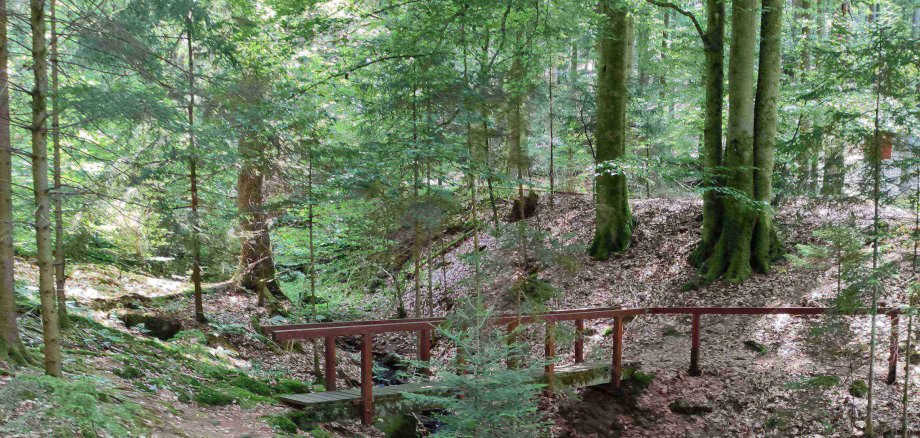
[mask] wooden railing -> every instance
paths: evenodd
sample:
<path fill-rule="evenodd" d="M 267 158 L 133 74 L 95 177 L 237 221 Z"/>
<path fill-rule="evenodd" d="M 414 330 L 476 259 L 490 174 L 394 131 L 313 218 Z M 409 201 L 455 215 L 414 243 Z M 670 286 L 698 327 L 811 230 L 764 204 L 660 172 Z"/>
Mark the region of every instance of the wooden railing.
<path fill-rule="evenodd" d="M 554 381 L 555 339 L 553 334 L 557 322 L 574 321 L 576 335 L 573 348 L 575 363 L 584 362 L 584 320 L 614 319 L 613 334 L 611 383 L 619 388 L 622 368 L 623 334 L 626 318 L 652 314 L 661 315 L 691 315 L 691 341 L 689 375 L 700 376 L 700 323 L 703 315 L 776 315 L 811 316 L 828 314 L 831 309 L 808 307 L 654 307 L 636 309 L 601 308 L 571 309 L 524 315 L 509 314 L 490 317 L 489 322 L 497 326 L 506 325 L 510 334 L 521 324 L 546 323 L 545 355 L 546 359 L 545 371 L 549 389 L 552 390 Z M 336 391 L 336 373 L 335 338 L 343 336 L 361 336 L 361 402 L 362 422 L 369 425 L 373 419 L 372 343 L 374 334 L 405 332 L 418 332 L 418 360 L 426 362 L 430 360 L 432 334 L 439 324 L 444 322 L 446 318 L 415 318 L 408 319 L 353 321 L 262 327 L 263 332 L 277 342 L 321 338 L 325 338 L 325 383 L 327 391 Z M 879 308 L 876 313 L 890 316 L 892 327 L 889 348 L 889 365 L 887 381 L 892 384 L 896 377 L 896 367 L 898 359 L 898 316 L 902 310 L 891 308 Z M 869 315 L 871 311 L 864 310 L 842 315 L 848 316 Z"/>

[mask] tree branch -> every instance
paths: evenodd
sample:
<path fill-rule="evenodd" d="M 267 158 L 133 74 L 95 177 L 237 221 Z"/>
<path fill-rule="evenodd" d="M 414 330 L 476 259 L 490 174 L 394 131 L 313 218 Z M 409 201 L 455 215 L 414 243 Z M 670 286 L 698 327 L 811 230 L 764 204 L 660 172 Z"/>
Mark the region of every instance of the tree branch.
<path fill-rule="evenodd" d="M 669 8 L 684 16 L 689 18 L 692 22 L 704 44 L 708 44 L 706 34 L 700 25 L 694 14 L 681 8 L 681 7 L 673 3 L 656 0 L 646 0 L 646 2 L 660 7 Z"/>

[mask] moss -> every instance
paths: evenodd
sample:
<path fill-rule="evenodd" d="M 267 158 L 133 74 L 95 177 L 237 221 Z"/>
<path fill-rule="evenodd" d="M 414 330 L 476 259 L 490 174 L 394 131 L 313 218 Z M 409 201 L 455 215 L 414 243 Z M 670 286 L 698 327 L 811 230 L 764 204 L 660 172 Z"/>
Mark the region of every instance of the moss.
<path fill-rule="evenodd" d="M 206 387 L 198 391 L 193 398 L 199 404 L 210 406 L 225 406 L 234 403 L 237 399 L 232 395 L 219 389 L 210 387 Z"/>
<path fill-rule="evenodd" d="M 145 375 L 144 371 L 138 368 L 131 365 L 127 365 L 122 368 L 113 370 L 114 374 L 125 379 L 131 380 L 140 378 Z"/>
<path fill-rule="evenodd" d="M 297 426 L 291 419 L 286 416 L 282 415 L 274 415 L 266 417 L 266 421 L 270 426 L 276 430 L 287 433 L 292 434 L 297 433 Z"/>
<path fill-rule="evenodd" d="M 230 380 L 229 384 L 235 387 L 244 389 L 254 394 L 265 396 L 269 396 L 273 394 L 272 387 L 267 384 L 244 375 L 241 375 Z"/>
<path fill-rule="evenodd" d="M 280 379 L 274 388 L 276 394 L 294 394 L 311 392 L 311 385 L 298 381 L 287 379 Z"/>
<path fill-rule="evenodd" d="M 310 435 L 311 435 L 315 438 L 333 438 L 334 435 L 328 431 L 325 430 L 320 427 L 317 427 L 309 431 Z"/>

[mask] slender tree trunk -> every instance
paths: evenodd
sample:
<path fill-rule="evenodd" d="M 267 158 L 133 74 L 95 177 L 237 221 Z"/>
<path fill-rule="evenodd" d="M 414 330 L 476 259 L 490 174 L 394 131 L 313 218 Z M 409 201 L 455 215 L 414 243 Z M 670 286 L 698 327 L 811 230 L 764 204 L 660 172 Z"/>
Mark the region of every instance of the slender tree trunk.
<path fill-rule="evenodd" d="M 55 284 L 59 323 L 63 330 L 69 328 L 69 319 L 67 315 L 65 287 L 65 261 L 63 251 L 63 211 L 62 207 L 63 189 L 61 179 L 61 156 L 59 118 L 58 91 L 59 78 L 57 18 L 56 20 L 56 0 L 50 0 L 51 42 L 50 46 L 51 76 L 51 126 L 52 130 L 54 194 L 52 198 L 54 203 L 55 229 L 54 257 L 55 261 Z"/>
<path fill-rule="evenodd" d="M 772 198 L 772 178 L 774 167 L 774 152 L 776 140 L 776 122 L 781 70 L 782 0 L 763 0 L 759 62 L 759 68 L 754 115 L 754 191 L 755 199 L 760 205 L 753 233 L 752 268 L 760 272 L 769 272 L 773 258 L 778 256 L 780 244 L 773 225 L 773 212 L 770 206 Z"/>
<path fill-rule="evenodd" d="M 706 0 L 707 26 L 706 34 L 703 42 L 706 56 L 705 65 L 705 85 L 706 83 L 703 146 L 702 154 L 703 162 L 703 178 L 706 189 L 703 196 L 703 216 L 701 241 L 691 257 L 691 262 L 699 268 L 711 256 L 722 226 L 723 207 L 721 197 L 717 188 L 723 184 L 724 176 L 721 168 L 723 159 L 723 132 L 724 58 L 725 2 L 718 0 Z"/>
<path fill-rule="evenodd" d="M 880 128 L 881 70 L 880 64 L 881 50 L 880 35 L 876 35 L 876 52 L 875 95 L 873 147 L 871 149 L 870 156 L 872 160 L 873 196 L 873 224 L 872 247 L 872 269 L 873 275 L 877 275 L 879 258 L 880 216 L 881 157 L 880 150 L 881 143 Z M 881 292 L 881 286 L 877 281 L 871 287 L 869 368 L 865 435 L 874 437 L 873 411 L 874 407 L 874 375 L 876 344 L 876 324 L 878 305 L 878 299 Z M 876 32 L 880 28 L 876 19 Z"/>
<path fill-rule="evenodd" d="M 10 109 L 8 63 L 9 53 L 7 34 L 7 7 L 6 0 L 0 0 L 0 359 L 15 365 L 23 365 L 32 362 L 20 339 L 17 322 L 17 313 L 14 288 L 15 280 L 13 237 L 12 166 L 12 156 L 10 132 Z"/>
<path fill-rule="evenodd" d="M 472 132 L 471 123 L 468 118 L 466 123 L 465 130 L 466 141 L 470 160 L 469 171 L 471 203 L 471 220 L 473 228 L 473 237 L 474 291 L 478 301 L 481 294 L 481 286 L 479 252 L 479 230 L 478 211 L 477 207 L 478 201 L 476 167 L 476 156 L 472 139 Z M 461 43 L 463 47 L 463 75 L 464 85 L 469 89 L 470 83 L 468 69 L 468 52 L 465 21 L 461 21 Z M 470 104 L 464 99 L 463 106 L 464 110 L 468 110 Z M 463 7 L 465 18 L 468 7 L 465 3 Z"/>
<path fill-rule="evenodd" d="M 413 243 L 414 289 L 415 298 L 414 307 L 414 313 L 416 317 L 420 317 L 423 307 L 421 285 L 421 231 L 420 224 L 417 218 L 413 214 Z M 412 124 L 413 146 L 413 202 L 417 203 L 419 199 L 420 173 L 419 165 L 418 130 L 417 88 L 416 79 L 413 77 L 412 98 Z"/>
<path fill-rule="evenodd" d="M 34 87 L 32 91 L 32 168 L 35 203 L 36 257 L 39 270 L 39 289 L 42 315 L 44 346 L 44 362 L 46 374 L 57 377 L 62 377 L 60 339 L 60 330 L 56 303 L 52 246 L 51 216 L 48 177 L 47 137 L 48 129 L 47 95 L 48 91 L 48 79 L 45 6 L 44 0 L 30 0 L 31 10 L 30 22 L 32 33 L 32 53 L 34 77 Z"/>
<path fill-rule="evenodd" d="M 192 41 L 192 31 L 193 19 L 192 12 L 189 11 L 186 22 L 187 30 L 188 70 L 189 101 L 187 109 L 189 136 L 189 158 L 191 209 L 191 224 L 193 261 L 191 278 L 194 290 L 194 310 L 196 322 L 205 323 L 207 319 L 204 314 L 202 298 L 201 246 L 200 237 L 199 198 L 197 183 L 197 167 L 198 161 L 194 125 L 195 88 L 194 77 L 194 57 Z"/>
<path fill-rule="evenodd" d="M 312 147 L 308 147 L 308 183 L 307 187 L 308 209 L 308 236 L 309 242 L 308 246 L 309 256 L 309 283 L 311 302 L 311 311 L 313 321 L 318 321 L 316 289 L 315 247 L 314 242 L 314 217 L 313 176 L 313 160 Z M 314 375 L 318 377 L 323 376 L 320 364 L 319 343 L 319 339 L 313 339 L 313 367 Z"/>
<path fill-rule="evenodd" d="M 548 84 L 549 96 L 549 180 L 549 204 L 551 208 L 554 206 L 555 172 L 555 165 L 554 160 L 555 156 L 554 139 L 554 106 L 553 93 L 554 71 L 554 67 L 551 59 L 550 63 Z"/>
<path fill-rule="evenodd" d="M 723 276 L 730 281 L 740 281 L 749 277 L 751 273 L 751 247 L 752 233 L 756 214 L 749 205 L 749 201 L 754 198 L 753 158 L 754 98 L 754 55 L 756 43 L 756 2 L 752 0 L 734 0 L 732 4 L 732 34 L 729 67 L 729 109 L 728 140 L 723 164 L 726 169 L 725 184 L 733 193 L 723 198 L 723 216 L 720 234 L 712 253 L 703 266 L 703 281 L 711 281 Z"/>
<path fill-rule="evenodd" d="M 524 88 L 525 68 L 520 54 L 514 53 L 509 73 L 511 84 L 510 95 L 508 99 L 508 112 L 510 163 L 516 171 L 518 194 L 517 208 L 520 219 L 517 224 L 519 234 L 521 254 L 521 269 L 522 281 L 527 275 L 529 260 L 527 240 L 527 227 L 525 205 L 526 201 L 523 181 L 529 168 L 529 159 L 523 147 L 524 125 L 524 117 L 522 109 L 525 93 Z M 516 300 L 519 310 L 521 299 L 519 288 Z M 520 39 L 518 35 L 516 42 Z"/>
<path fill-rule="evenodd" d="M 630 243 L 632 231 L 632 217 L 629 206 L 626 179 L 623 171 L 610 168 L 608 164 L 625 156 L 627 83 L 629 71 L 629 21 L 625 8 L 601 5 L 604 22 L 600 36 L 598 70 L 596 148 L 599 175 L 596 179 L 596 215 L 595 234 L 588 252 L 591 257 L 600 260 L 608 259 L 610 254 L 626 250 Z"/>

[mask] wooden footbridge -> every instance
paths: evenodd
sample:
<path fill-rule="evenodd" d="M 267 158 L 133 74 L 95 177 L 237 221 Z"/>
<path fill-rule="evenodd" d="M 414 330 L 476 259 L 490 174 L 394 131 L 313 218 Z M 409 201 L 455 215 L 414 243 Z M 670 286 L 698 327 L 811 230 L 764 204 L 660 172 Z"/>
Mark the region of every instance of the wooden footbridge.
<path fill-rule="evenodd" d="M 545 349 L 546 365 L 543 373 L 534 376 L 535 380 L 546 382 L 549 392 L 557 385 L 591 385 L 610 381 L 614 387 L 619 387 L 623 369 L 622 355 L 624 326 L 628 319 L 645 315 L 691 315 L 691 337 L 689 375 L 700 376 L 700 326 L 703 315 L 719 317 L 731 315 L 777 315 L 812 316 L 829 314 L 830 308 L 798 307 L 653 307 L 633 309 L 599 308 L 560 310 L 540 314 L 518 315 L 501 315 L 490 318 L 489 322 L 496 326 L 506 325 L 510 335 L 519 325 L 546 324 Z M 423 362 L 430 361 L 433 332 L 446 318 L 417 318 L 407 319 L 355 321 L 261 327 L 263 332 L 278 342 L 325 338 L 325 392 L 282 396 L 281 401 L 300 408 L 325 409 L 338 416 L 359 414 L 364 424 L 372 424 L 375 401 L 385 404 L 400 400 L 405 392 L 428 393 L 448 390 L 435 381 L 374 388 L 372 377 L 373 360 L 372 353 L 373 335 L 386 333 L 417 332 L 418 359 Z M 336 390 L 336 337 L 361 336 L 361 364 L 360 387 L 355 389 Z M 612 361 L 603 363 L 584 363 L 584 321 L 596 319 L 613 319 Z M 574 365 L 558 366 L 553 363 L 556 356 L 555 325 L 562 322 L 573 322 L 576 333 L 574 344 Z M 898 325 L 899 309 L 881 308 L 876 313 L 890 317 L 892 328 L 889 344 L 889 363 L 887 380 L 890 384 L 895 381 L 898 356 Z M 849 316 L 870 315 L 871 311 L 863 310 L 845 315 Z M 456 360 L 463 361 L 462 354 Z"/>

